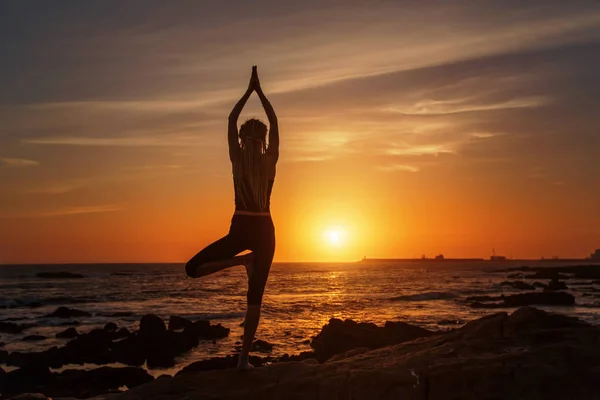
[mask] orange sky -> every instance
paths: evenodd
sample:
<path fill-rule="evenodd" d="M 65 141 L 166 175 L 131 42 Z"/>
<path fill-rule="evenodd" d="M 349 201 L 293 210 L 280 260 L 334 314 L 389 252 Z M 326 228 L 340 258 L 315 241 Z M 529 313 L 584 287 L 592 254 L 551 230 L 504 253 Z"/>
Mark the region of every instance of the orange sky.
<path fill-rule="evenodd" d="M 492 251 L 512 257 L 585 257 L 600 245 L 600 150 L 598 104 L 600 97 L 600 6 L 591 2 L 587 8 L 554 2 L 508 7 L 459 1 L 435 7 L 384 1 L 368 7 L 361 2 L 300 7 L 292 3 L 268 8 L 259 1 L 252 10 L 189 2 L 139 10 L 114 2 L 122 18 L 115 18 L 110 7 L 91 10 L 65 7 L 45 11 L 16 6 L 0 15 L 0 23 L 9 31 L 0 41 L 0 49 L 9 61 L 0 67 L 0 205 L 0 263 L 53 262 L 184 262 L 210 242 L 226 234 L 233 209 L 233 192 L 226 137 L 227 114 L 246 87 L 251 65 L 258 64 L 263 87 L 279 115 L 282 150 L 271 202 L 277 237 L 276 261 L 331 261 L 378 257 L 417 257 L 442 253 L 448 257 L 488 257 Z M 255 96 L 239 119 L 264 116 Z M 323 235 L 334 228 L 343 232 L 342 244 L 334 245 Z"/>

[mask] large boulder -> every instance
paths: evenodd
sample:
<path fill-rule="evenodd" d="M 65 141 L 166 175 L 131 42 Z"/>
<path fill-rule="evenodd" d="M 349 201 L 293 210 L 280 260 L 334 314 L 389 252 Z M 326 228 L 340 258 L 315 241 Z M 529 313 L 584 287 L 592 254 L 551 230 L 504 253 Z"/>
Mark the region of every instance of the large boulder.
<path fill-rule="evenodd" d="M 153 314 L 147 314 L 142 317 L 140 321 L 139 328 L 139 334 L 142 336 L 158 336 L 164 334 L 167 330 L 164 321 L 159 317 Z"/>
<path fill-rule="evenodd" d="M 451 399 L 588 400 L 597 399 L 600 388 L 598 360 L 600 356 L 600 329 L 581 322 L 526 307 L 510 314 L 499 313 L 470 322 L 461 328 L 378 349 L 366 351 L 344 358 L 319 364 L 298 362 L 276 363 L 245 373 L 232 369 L 206 371 L 201 367 L 186 370 L 172 378 L 164 378 L 117 395 L 113 400 L 162 399 L 170 398 L 243 399 L 299 399 L 413 399 L 444 400 Z M 235 360 L 227 360 L 229 367 Z"/>
<path fill-rule="evenodd" d="M 351 349 L 362 347 L 366 347 L 372 349 L 431 335 L 434 333 L 425 329 L 400 322 L 387 322 L 385 327 L 379 327 L 371 323 L 360 323 L 350 320 L 343 321 L 339 319 L 333 318 L 322 329 L 320 333 L 312 339 L 311 346 L 314 350 L 316 359 L 322 362 L 336 354 L 343 353 Z"/>
<path fill-rule="evenodd" d="M 193 323 L 193 322 L 186 318 L 178 316 L 171 316 L 169 320 L 168 326 L 168 330 L 171 331 L 177 331 L 182 330 L 194 324 Z"/>

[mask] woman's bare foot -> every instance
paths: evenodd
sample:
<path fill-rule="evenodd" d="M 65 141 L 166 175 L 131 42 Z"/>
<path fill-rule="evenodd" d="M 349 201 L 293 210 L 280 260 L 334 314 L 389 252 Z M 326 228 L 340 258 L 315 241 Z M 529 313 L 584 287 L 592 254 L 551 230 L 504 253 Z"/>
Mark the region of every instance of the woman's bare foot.
<path fill-rule="evenodd" d="M 246 360 L 245 361 L 240 358 L 238 360 L 237 369 L 240 370 L 250 370 L 256 368 Z"/>

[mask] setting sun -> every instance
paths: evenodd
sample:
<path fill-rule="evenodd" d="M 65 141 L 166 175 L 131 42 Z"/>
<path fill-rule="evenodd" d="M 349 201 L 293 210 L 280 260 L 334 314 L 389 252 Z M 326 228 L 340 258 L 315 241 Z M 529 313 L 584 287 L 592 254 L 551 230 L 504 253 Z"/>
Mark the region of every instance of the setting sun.
<path fill-rule="evenodd" d="M 326 241 L 329 245 L 338 246 L 343 245 L 346 234 L 345 236 L 345 231 L 339 228 L 332 228 L 325 231 L 324 236 Z"/>

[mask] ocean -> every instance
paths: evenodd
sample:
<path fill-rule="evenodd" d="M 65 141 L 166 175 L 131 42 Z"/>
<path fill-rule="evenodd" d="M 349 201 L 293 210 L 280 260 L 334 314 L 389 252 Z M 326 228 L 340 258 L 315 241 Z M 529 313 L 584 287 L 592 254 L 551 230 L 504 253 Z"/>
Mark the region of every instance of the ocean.
<path fill-rule="evenodd" d="M 215 342 L 205 341 L 190 352 L 178 358 L 176 367 L 165 370 L 151 370 L 153 375 L 172 374 L 193 361 L 232 354 L 244 329 L 239 326 L 244 317 L 247 282 L 244 267 L 234 267 L 200 279 L 192 279 L 185 276 L 182 264 L 71 264 L 67 265 L 22 265 L 0 266 L 0 320 L 36 324 L 21 334 L 0 333 L 1 349 L 9 351 L 37 351 L 66 344 L 66 339 L 55 339 L 53 335 L 67 328 L 63 319 L 43 318 L 61 305 L 89 312 L 94 316 L 73 318 L 80 333 L 114 322 L 120 327 L 136 330 L 143 314 L 154 313 L 167 321 L 172 314 L 194 319 L 208 319 L 232 329 L 229 337 Z M 262 317 L 256 336 L 275 345 L 271 355 L 296 354 L 310 349 L 309 341 L 331 317 L 381 324 L 388 320 L 403 321 L 430 329 L 445 330 L 498 310 L 474 309 L 464 303 L 467 296 L 523 293 L 518 290 L 499 284 L 508 279 L 507 273 L 494 271 L 523 265 L 523 262 L 501 262 L 427 262 L 275 263 L 272 267 L 263 302 Z M 581 291 L 568 290 L 576 296 L 577 307 L 544 306 L 540 308 L 577 317 L 594 324 L 600 323 L 600 299 L 592 296 L 583 297 Z M 84 275 L 79 279 L 53 279 L 36 277 L 36 273 L 63 271 Z M 22 340 L 25 335 L 47 335 L 47 340 L 32 342 Z M 130 312 L 127 317 L 107 317 L 99 314 Z M 448 325 L 447 321 L 458 321 L 457 325 Z"/>

